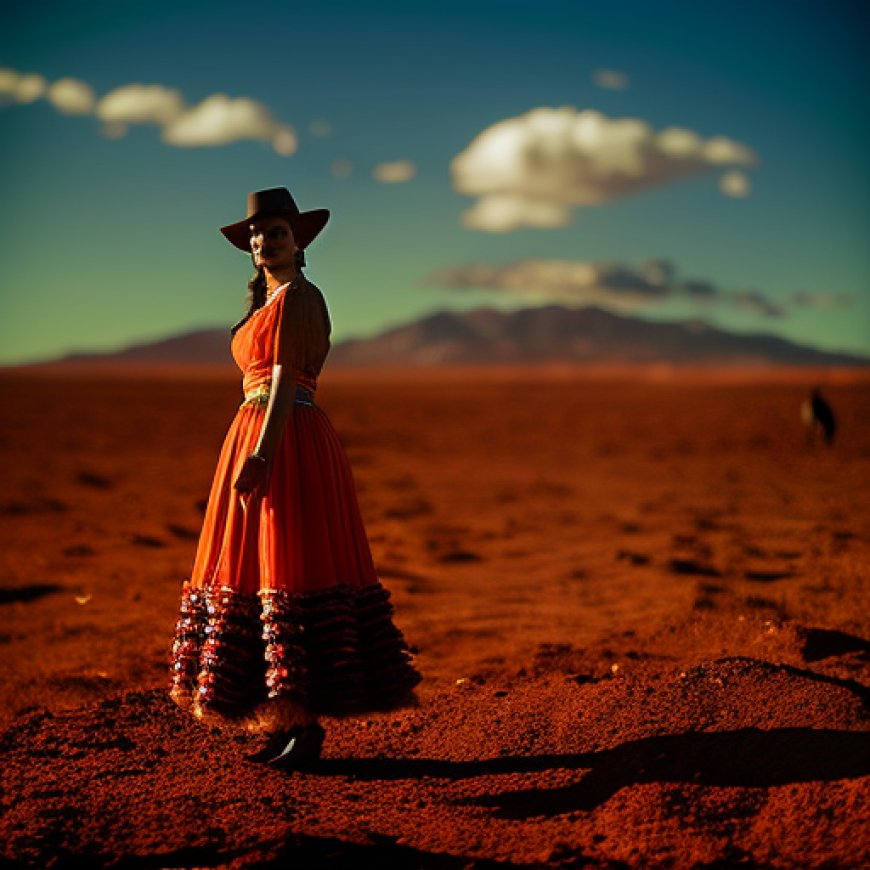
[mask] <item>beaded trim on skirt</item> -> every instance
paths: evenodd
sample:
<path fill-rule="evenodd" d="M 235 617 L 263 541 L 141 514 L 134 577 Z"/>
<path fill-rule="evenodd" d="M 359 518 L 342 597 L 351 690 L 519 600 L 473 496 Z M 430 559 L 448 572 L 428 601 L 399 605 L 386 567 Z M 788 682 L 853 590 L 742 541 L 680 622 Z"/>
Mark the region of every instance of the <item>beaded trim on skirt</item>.
<path fill-rule="evenodd" d="M 380 582 L 360 587 L 338 585 L 316 592 L 292 594 L 285 590 L 265 589 L 255 594 L 243 594 L 229 587 L 196 589 L 185 581 L 170 662 L 172 699 L 201 718 L 212 711 L 224 719 L 235 720 L 252 731 L 252 722 L 268 728 L 263 711 L 283 699 L 313 714 L 341 715 L 392 709 L 413 702 L 412 689 L 422 680 L 401 632 L 393 622 L 389 591 Z"/>

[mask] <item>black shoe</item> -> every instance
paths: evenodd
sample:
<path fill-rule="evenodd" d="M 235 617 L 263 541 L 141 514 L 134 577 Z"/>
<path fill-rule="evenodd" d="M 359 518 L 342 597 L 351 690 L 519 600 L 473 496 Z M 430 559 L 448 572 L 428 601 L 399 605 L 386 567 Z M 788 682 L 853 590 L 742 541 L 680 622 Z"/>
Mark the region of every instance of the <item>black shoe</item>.
<path fill-rule="evenodd" d="M 248 761 L 267 763 L 273 759 L 277 758 L 288 745 L 292 745 L 300 728 L 300 726 L 290 729 L 276 731 L 270 735 L 266 744 L 262 749 L 246 757 Z"/>
<path fill-rule="evenodd" d="M 268 759 L 267 763 L 274 767 L 286 770 L 303 769 L 312 765 L 319 759 L 325 737 L 325 730 L 318 724 L 314 723 L 306 726 L 297 726 L 292 729 L 286 744 L 275 757 Z"/>

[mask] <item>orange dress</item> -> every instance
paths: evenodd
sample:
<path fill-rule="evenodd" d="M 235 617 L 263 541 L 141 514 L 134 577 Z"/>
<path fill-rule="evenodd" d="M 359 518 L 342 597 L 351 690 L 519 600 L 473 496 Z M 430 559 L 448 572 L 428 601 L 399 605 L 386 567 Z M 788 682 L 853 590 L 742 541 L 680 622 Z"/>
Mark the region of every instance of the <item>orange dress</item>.
<path fill-rule="evenodd" d="M 317 379 L 330 348 L 330 318 L 321 291 L 301 275 L 241 323 L 231 342 L 232 355 L 242 372 L 245 397 L 229 427 L 220 452 L 190 578 L 184 580 L 170 663 L 172 699 L 199 716 L 212 711 L 222 717 L 243 717 L 282 697 L 316 712 L 336 715 L 392 708 L 412 699 L 412 688 L 421 680 L 400 630 L 393 624 L 389 592 L 378 579 L 359 509 L 350 464 L 327 414 L 314 401 Z M 267 491 L 244 510 L 234 483 L 247 456 L 255 450 L 263 424 L 274 363 L 297 382 L 294 409 L 275 452 Z"/>

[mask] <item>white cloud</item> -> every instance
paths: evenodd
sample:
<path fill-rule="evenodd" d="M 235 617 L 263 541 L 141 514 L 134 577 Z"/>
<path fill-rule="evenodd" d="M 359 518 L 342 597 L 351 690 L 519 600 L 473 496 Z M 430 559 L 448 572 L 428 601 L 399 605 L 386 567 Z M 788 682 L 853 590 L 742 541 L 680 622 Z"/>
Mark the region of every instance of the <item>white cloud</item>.
<path fill-rule="evenodd" d="M 289 156 L 296 152 L 298 148 L 298 140 L 294 130 L 288 125 L 278 124 L 271 140 L 274 149 L 280 156 Z"/>
<path fill-rule="evenodd" d="M 627 88 L 629 84 L 628 76 L 624 73 L 618 71 L 607 69 L 599 69 L 594 71 L 593 75 L 593 79 L 598 86 L 607 89 L 622 90 Z"/>
<path fill-rule="evenodd" d="M 406 160 L 382 163 L 377 165 L 373 171 L 373 176 L 379 181 L 387 183 L 399 183 L 407 181 L 414 177 L 416 173 L 416 166 L 412 161 Z"/>
<path fill-rule="evenodd" d="M 667 283 L 670 265 L 659 261 L 650 261 L 639 268 L 633 268 L 619 263 L 542 259 L 526 259 L 503 266 L 493 266 L 482 264 L 444 268 L 436 271 L 427 279 L 429 283 L 457 290 L 472 289 L 486 289 L 512 296 L 542 302 L 557 302 L 579 304 L 601 304 L 624 310 L 633 310 L 670 295 L 671 289 Z"/>
<path fill-rule="evenodd" d="M 74 78 L 63 78 L 51 84 L 47 91 L 46 97 L 57 110 L 65 114 L 75 114 L 80 115 L 91 114 L 94 110 L 96 99 L 93 89 L 89 84 Z"/>
<path fill-rule="evenodd" d="M 545 227 L 554 228 L 564 226 L 571 222 L 571 210 L 565 205 L 508 194 L 493 194 L 482 198 L 462 215 L 463 224 L 473 229 L 495 232 L 505 232 L 525 226 Z"/>
<path fill-rule="evenodd" d="M 674 126 L 657 132 L 645 121 L 634 118 L 611 119 L 594 110 L 577 111 L 571 107 L 533 109 L 524 115 L 500 121 L 478 134 L 468 147 L 450 162 L 453 187 L 460 193 L 480 198 L 462 218 L 466 225 L 493 232 L 504 232 L 525 226 L 548 227 L 568 225 L 577 206 L 599 205 L 728 165 L 753 166 L 758 160 L 750 148 L 719 135 L 706 141 L 693 131 Z"/>
<path fill-rule="evenodd" d="M 185 110 L 185 104 L 181 92 L 158 84 L 146 85 L 135 83 L 115 88 L 99 100 L 95 112 L 98 117 L 109 124 L 147 123 L 161 125 L 167 124 L 179 117 Z"/>
<path fill-rule="evenodd" d="M 8 68 L 1 68 L 0 73 L 0 100 L 22 103 L 31 103 L 43 96 L 47 86 L 46 80 L 40 74 L 23 74 Z"/>
<path fill-rule="evenodd" d="M 290 125 L 276 120 L 266 106 L 250 98 L 232 98 L 223 94 L 213 94 L 190 108 L 179 91 L 160 84 L 131 83 L 114 89 L 97 100 L 90 84 L 74 78 L 60 79 L 48 87 L 43 77 L 36 74 L 23 74 L 4 67 L 0 72 L 0 102 L 31 102 L 43 96 L 59 111 L 65 114 L 92 114 L 103 122 L 102 133 L 109 138 L 119 138 L 125 135 L 130 124 L 151 124 L 162 127 L 162 138 L 165 143 L 181 147 L 218 146 L 245 139 L 269 142 L 277 154 L 288 157 L 296 152 L 299 145 L 295 131 Z M 314 122 L 322 135 L 326 133 L 325 122 Z"/>
<path fill-rule="evenodd" d="M 281 154 L 293 153 L 296 149 L 295 135 L 289 126 L 275 121 L 270 111 L 263 104 L 248 98 L 231 98 L 223 94 L 214 94 L 188 110 L 164 127 L 162 140 L 168 144 L 184 147 L 218 146 L 245 139 L 272 141 L 277 150 Z"/>
<path fill-rule="evenodd" d="M 747 176 L 742 172 L 738 170 L 733 170 L 724 174 L 721 178 L 719 184 L 720 189 L 725 195 L 736 198 L 742 198 L 747 196 L 751 190 L 751 184 Z"/>
<path fill-rule="evenodd" d="M 724 290 L 708 280 L 678 278 L 676 268 L 668 260 L 650 259 L 637 266 L 625 263 L 542 259 L 527 259 L 499 266 L 481 263 L 442 267 L 425 278 L 423 284 L 459 291 L 486 290 L 501 295 L 542 303 L 555 303 L 579 305 L 599 305 L 616 311 L 629 312 L 660 304 L 673 299 L 684 300 L 706 309 L 713 305 L 724 305 L 766 318 L 786 317 L 790 307 L 808 303 L 809 294 L 794 294 L 789 305 L 777 302 L 756 290 Z"/>

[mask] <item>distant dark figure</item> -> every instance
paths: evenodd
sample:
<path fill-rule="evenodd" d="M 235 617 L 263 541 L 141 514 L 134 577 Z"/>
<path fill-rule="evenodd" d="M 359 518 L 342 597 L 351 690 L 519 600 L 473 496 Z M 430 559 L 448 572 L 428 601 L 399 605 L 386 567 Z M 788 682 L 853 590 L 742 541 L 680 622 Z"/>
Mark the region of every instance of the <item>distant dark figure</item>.
<path fill-rule="evenodd" d="M 815 387 L 809 398 L 804 401 L 801 411 L 803 420 L 807 428 L 809 439 L 813 441 L 820 436 L 828 446 L 832 445 L 836 429 L 836 422 L 832 408 L 822 395 L 819 387 Z"/>

